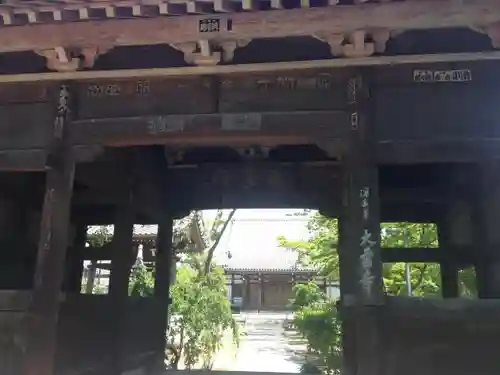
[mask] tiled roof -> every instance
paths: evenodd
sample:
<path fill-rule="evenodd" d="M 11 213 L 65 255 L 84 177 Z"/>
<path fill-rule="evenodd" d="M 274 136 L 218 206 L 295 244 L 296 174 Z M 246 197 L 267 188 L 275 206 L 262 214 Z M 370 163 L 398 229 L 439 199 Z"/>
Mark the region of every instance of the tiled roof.
<path fill-rule="evenodd" d="M 157 225 L 135 225 L 134 228 L 134 237 L 150 237 L 155 236 L 157 235 L 158 227 Z"/>
<path fill-rule="evenodd" d="M 271 247 L 265 251 L 252 252 L 232 250 L 221 252 L 216 252 L 214 256 L 215 262 L 227 270 L 238 271 L 262 271 L 275 272 L 279 271 L 294 272 L 314 272 L 317 270 L 311 267 L 304 267 L 298 263 L 298 253 L 282 247 L 277 246 Z M 231 257 L 227 256 L 230 252 Z"/>

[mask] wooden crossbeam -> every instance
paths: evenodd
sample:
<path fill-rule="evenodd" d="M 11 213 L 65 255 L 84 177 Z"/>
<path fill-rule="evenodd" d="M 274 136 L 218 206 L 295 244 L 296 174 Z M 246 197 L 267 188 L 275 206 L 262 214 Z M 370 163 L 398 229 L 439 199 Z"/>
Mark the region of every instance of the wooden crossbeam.
<path fill-rule="evenodd" d="M 335 33 L 348 33 L 358 30 L 368 30 L 387 29 L 391 31 L 419 30 L 424 29 L 474 27 L 479 30 L 483 28 L 488 32 L 491 25 L 500 21 L 500 3 L 495 0 L 480 0 L 461 2 L 450 0 L 435 1 L 431 0 L 373 3 L 360 6 L 329 6 L 318 8 L 294 9 L 290 10 L 282 9 L 281 1 L 273 0 L 271 5 L 275 11 L 226 13 L 207 16 L 213 26 L 213 19 L 218 26 L 208 30 L 199 26 L 204 22 L 204 17 L 162 17 L 144 18 L 140 2 L 132 2 L 124 6 L 129 8 L 131 15 L 140 16 L 134 19 L 112 19 L 56 24 L 39 24 L 39 11 L 35 6 L 24 11 L 32 26 L 13 29 L 0 35 L 0 52 L 24 51 L 65 46 L 86 45 L 90 44 L 123 46 L 130 45 L 176 43 L 197 41 L 202 33 L 204 39 L 247 38 L 274 38 L 278 37 L 324 35 Z M 186 13 L 211 13 L 214 7 L 213 3 L 190 1 L 185 1 Z M 62 17 L 65 13 L 53 6 L 49 9 L 53 15 L 52 22 Z M 104 9 L 121 8 L 120 3 L 106 2 L 100 6 Z M 216 6 L 219 11 L 228 11 L 227 5 L 218 1 Z M 166 10 L 162 2 L 155 5 L 160 13 Z M 6 25 L 13 20 L 8 15 L 3 18 Z M 16 7 L 9 6 L 5 8 L 16 12 Z M 87 8 L 90 4 L 82 4 L 80 8 Z M 86 20 L 87 13 L 79 12 Z M 301 2 L 301 6 L 308 6 L 307 2 Z"/>
<path fill-rule="evenodd" d="M 273 145 L 277 142 L 283 144 L 305 144 L 315 140 L 319 141 L 341 139 L 349 132 L 349 117 L 344 111 L 297 111 L 295 112 L 245 113 L 223 114 L 174 115 L 101 119 L 81 120 L 74 123 L 74 139 L 76 144 L 98 144 L 119 147 L 135 145 L 167 144 L 172 145 L 178 144 L 187 145 L 239 145 L 248 146 L 254 144 Z M 343 146 L 339 145 L 338 150 L 342 150 Z"/>
<path fill-rule="evenodd" d="M 264 73 L 282 71 L 300 71 L 316 69 L 328 69 L 350 67 L 360 67 L 394 65 L 439 63 L 475 61 L 500 61 L 500 51 L 491 51 L 488 52 L 428 54 L 350 58 L 343 58 L 320 60 L 285 62 L 227 65 L 185 67 L 158 68 L 148 69 L 95 70 L 64 72 L 14 74 L 0 75 L 0 83 L 16 83 L 41 82 L 119 79 L 131 78 L 136 79 L 158 77 L 203 76 L 210 75 L 223 76 L 237 74 Z"/>

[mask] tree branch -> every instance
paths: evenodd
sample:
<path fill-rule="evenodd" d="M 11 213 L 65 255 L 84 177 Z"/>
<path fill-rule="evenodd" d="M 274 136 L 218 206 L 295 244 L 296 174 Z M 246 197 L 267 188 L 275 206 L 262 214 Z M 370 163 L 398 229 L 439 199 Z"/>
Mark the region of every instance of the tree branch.
<path fill-rule="evenodd" d="M 420 273 L 419 278 L 415 284 L 416 285 L 412 285 L 412 290 L 416 290 L 419 286 L 420 287 L 423 281 L 425 272 L 427 268 L 427 264 L 426 264 L 421 268 L 419 268 Z"/>
<path fill-rule="evenodd" d="M 204 275 L 207 275 L 209 272 L 215 250 L 219 244 L 222 237 L 233 217 L 236 212 L 236 209 L 232 209 L 221 230 L 217 236 L 216 240 L 208 251 L 204 269 Z"/>

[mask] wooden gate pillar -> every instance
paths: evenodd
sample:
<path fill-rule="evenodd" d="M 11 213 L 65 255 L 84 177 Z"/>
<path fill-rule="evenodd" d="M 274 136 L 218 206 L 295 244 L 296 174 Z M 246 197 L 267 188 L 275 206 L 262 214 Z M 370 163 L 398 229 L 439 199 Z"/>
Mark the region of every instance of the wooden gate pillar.
<path fill-rule="evenodd" d="M 474 245 L 477 250 L 475 264 L 478 292 L 479 298 L 500 298 L 500 231 L 498 225 L 500 218 L 500 180 L 498 174 L 500 170 L 498 163 L 493 162 L 482 165 L 478 182 L 479 189 L 475 193 L 475 217 L 473 221 L 474 229 Z"/>
<path fill-rule="evenodd" d="M 111 362 L 109 375 L 120 375 L 123 371 L 124 352 L 123 354 L 128 308 L 128 290 L 130 274 L 133 261 L 132 257 L 133 235 L 133 229 L 135 216 L 131 201 L 125 201 L 117 208 L 112 241 L 112 250 L 111 271 L 109 285 L 109 294 L 111 302 L 112 318 L 110 322 L 111 332 L 110 342 L 111 346 Z"/>
<path fill-rule="evenodd" d="M 23 366 L 23 375 L 54 375 L 56 347 L 56 335 L 61 298 L 61 291 L 64 275 L 64 266 L 68 243 L 68 238 L 70 215 L 70 206 L 72 194 L 75 164 L 72 151 L 70 135 L 70 90 L 68 85 L 61 85 L 58 94 L 56 116 L 52 132 L 52 140 L 46 164 L 46 190 L 43 204 L 41 225 L 37 259 L 31 303 L 29 311 L 29 321 L 25 356 Z"/>
<path fill-rule="evenodd" d="M 340 286 L 341 292 L 341 312 L 343 323 L 344 375 L 377 375 L 381 373 L 380 336 L 377 312 L 384 299 L 380 250 L 379 188 L 378 183 L 378 169 L 374 162 L 374 146 L 373 123 L 370 123 L 369 90 L 362 75 L 351 78 L 348 84 L 349 111 L 351 118 L 350 138 L 343 165 L 343 191 L 339 233 Z"/>
<path fill-rule="evenodd" d="M 170 303 L 170 285 L 172 278 L 173 264 L 175 255 L 173 251 L 172 243 L 173 229 L 173 217 L 168 213 L 158 225 L 158 230 L 155 261 L 155 289 L 154 294 L 156 301 L 155 316 L 158 335 L 155 345 L 156 349 L 156 358 L 154 359 L 151 373 L 155 373 L 164 369 L 166 334 L 168 318 L 168 310 Z"/>
<path fill-rule="evenodd" d="M 87 225 L 77 221 L 74 225 L 73 242 L 69 247 L 69 252 L 66 259 L 66 274 L 64 290 L 70 293 L 80 294 L 81 290 L 81 284 L 83 272 L 83 253 L 87 236 Z"/>
<path fill-rule="evenodd" d="M 446 260 L 440 262 L 441 284 L 442 294 L 443 298 L 457 298 L 459 295 L 458 265 L 456 261 L 456 256 L 453 252 L 453 247 L 464 245 L 470 245 L 471 240 L 470 229 L 470 206 L 464 201 L 455 200 L 451 205 L 447 206 L 438 222 L 438 236 L 440 252 L 444 252 L 447 256 Z"/>

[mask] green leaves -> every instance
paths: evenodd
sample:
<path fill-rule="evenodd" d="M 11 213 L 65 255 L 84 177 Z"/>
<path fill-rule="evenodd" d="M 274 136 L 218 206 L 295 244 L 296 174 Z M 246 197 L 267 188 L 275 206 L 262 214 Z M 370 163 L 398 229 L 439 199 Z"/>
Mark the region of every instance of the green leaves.
<path fill-rule="evenodd" d="M 292 305 L 295 311 L 293 321 L 293 325 L 298 332 L 307 340 L 308 344 L 309 357 L 314 357 L 315 361 L 323 371 L 329 374 L 336 374 L 340 372 L 342 357 L 341 334 L 340 320 L 334 301 L 330 300 L 326 296 L 315 283 L 309 283 L 307 284 L 298 284 L 294 286 L 295 296 Z"/>
<path fill-rule="evenodd" d="M 201 276 L 188 266 L 180 266 L 177 273 L 177 282 L 171 288 L 172 305 L 171 314 L 177 316 L 176 323 L 169 326 L 169 335 L 172 340 L 174 336 L 180 336 L 184 340 L 178 344 L 183 354 L 185 367 L 191 368 L 201 361 L 203 368 L 211 368 L 214 354 L 221 348 L 224 332 L 232 329 L 234 340 L 238 341 L 238 330 L 232 316 L 230 303 L 227 297 L 227 292 L 223 270 L 218 267 L 212 267 L 210 273 Z"/>
<path fill-rule="evenodd" d="M 239 341 L 239 333 L 238 326 L 233 318 L 223 269 L 212 264 L 213 253 L 230 220 L 234 217 L 235 210 L 231 211 L 225 220 L 222 219 L 224 213 L 220 209 L 217 215 L 217 222 L 211 230 L 211 234 L 214 244 L 204 253 L 200 254 L 185 252 L 183 259 L 183 264 L 177 267 L 175 284 L 170 287 L 170 294 L 172 301 L 169 311 L 169 321 L 167 335 L 167 341 L 170 347 L 175 347 L 178 355 L 176 361 L 182 359 L 186 367 L 190 369 L 199 364 L 204 368 L 210 369 L 213 363 L 213 357 L 221 348 L 225 332 L 231 331 L 236 345 Z M 138 261 L 132 271 L 129 291 L 132 296 L 150 297 L 154 294 L 154 275 L 142 262 Z M 174 249 L 179 252 L 184 252 L 182 246 L 188 246 L 191 240 L 186 233 L 180 226 L 174 228 Z M 174 363 L 172 367 L 177 368 L 178 363 Z"/>

